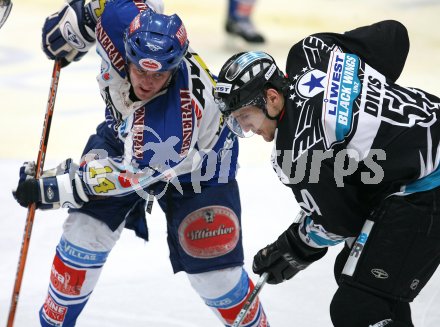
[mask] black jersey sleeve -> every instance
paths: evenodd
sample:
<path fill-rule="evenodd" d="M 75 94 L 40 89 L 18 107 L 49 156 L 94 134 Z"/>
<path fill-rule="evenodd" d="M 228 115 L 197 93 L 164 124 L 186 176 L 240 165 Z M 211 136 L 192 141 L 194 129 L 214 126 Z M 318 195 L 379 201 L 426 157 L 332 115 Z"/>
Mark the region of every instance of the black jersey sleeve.
<path fill-rule="evenodd" d="M 363 204 L 361 200 L 362 196 L 361 191 L 353 179 L 353 175 L 344 177 L 344 172 L 334 168 L 334 159 L 330 158 L 323 161 L 318 173 L 311 170 L 307 170 L 305 177 L 300 183 L 293 185 L 289 185 L 302 209 L 313 219 L 315 223 L 323 227 L 326 232 L 346 237 L 352 237 L 357 235 L 362 227 L 365 218 L 368 214 L 368 210 Z"/>
<path fill-rule="evenodd" d="M 296 161 L 291 161 L 294 152 L 290 150 L 277 150 L 276 157 L 272 156 L 273 167 L 282 183 L 291 188 L 299 205 L 316 224 L 322 227 L 322 232 L 347 237 L 352 237 L 357 235 L 362 227 L 363 223 L 369 212 L 369 208 L 365 204 L 363 200 L 364 195 L 362 188 L 358 186 L 361 175 L 361 171 L 354 159 L 349 159 L 346 151 L 336 151 L 332 149 L 325 151 L 320 142 L 314 146 L 315 151 L 304 151 Z M 288 141 L 286 135 L 282 134 L 283 138 L 277 140 L 277 146 L 287 148 Z M 331 245 L 324 242 L 321 246 Z M 324 240 L 327 237 L 323 235 Z"/>
<path fill-rule="evenodd" d="M 371 66 L 380 72 L 394 82 L 398 79 L 404 67 L 409 50 L 409 43 L 408 32 L 404 25 L 397 21 L 393 20 L 386 20 L 367 26 L 360 27 L 342 34 L 332 33 L 322 33 L 313 35 L 320 38 L 328 44 L 334 44 L 340 46 L 344 52 L 352 53 L 357 55 Z"/>

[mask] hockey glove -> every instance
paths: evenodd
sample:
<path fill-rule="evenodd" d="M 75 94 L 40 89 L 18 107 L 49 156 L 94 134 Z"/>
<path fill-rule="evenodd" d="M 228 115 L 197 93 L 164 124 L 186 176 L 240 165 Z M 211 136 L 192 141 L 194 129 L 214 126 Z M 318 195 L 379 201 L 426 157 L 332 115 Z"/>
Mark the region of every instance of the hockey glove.
<path fill-rule="evenodd" d="M 42 48 L 49 59 L 60 59 L 63 68 L 71 62 L 80 60 L 94 44 L 96 38 L 95 35 L 96 17 L 89 7 L 84 7 L 84 0 L 68 0 L 66 4 L 56 13 L 46 18 L 42 31 Z"/>
<path fill-rule="evenodd" d="M 20 169 L 20 177 L 17 189 L 13 191 L 13 196 L 21 206 L 26 207 L 32 203 L 36 203 L 38 209 L 56 209 L 60 207 L 80 208 L 84 202 L 88 202 L 88 197 L 84 191 L 82 182 L 76 172 L 78 167 L 72 163 L 72 159 L 67 159 L 54 169 L 46 171 L 43 173 L 40 179 L 35 179 L 35 162 L 25 162 Z"/>
<path fill-rule="evenodd" d="M 327 248 L 313 248 L 305 244 L 300 238 L 298 232 L 299 223 L 293 223 L 286 231 L 282 233 L 276 241 L 262 249 L 254 256 L 253 267 L 253 272 L 260 275 L 265 272 L 270 273 L 267 282 L 270 284 L 277 284 L 289 279 L 308 266 L 313 262 L 322 258 L 327 253 Z"/>

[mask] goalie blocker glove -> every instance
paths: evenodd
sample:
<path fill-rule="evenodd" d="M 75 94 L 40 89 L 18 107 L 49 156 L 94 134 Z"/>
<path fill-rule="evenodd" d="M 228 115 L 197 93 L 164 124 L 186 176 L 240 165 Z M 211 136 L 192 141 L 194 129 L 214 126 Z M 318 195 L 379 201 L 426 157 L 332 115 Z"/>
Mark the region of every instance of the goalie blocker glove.
<path fill-rule="evenodd" d="M 260 275 L 265 272 L 270 273 L 266 283 L 273 284 L 277 284 L 290 279 L 300 271 L 308 267 L 311 263 L 320 259 L 326 254 L 328 248 L 314 248 L 309 246 L 302 241 L 298 233 L 299 223 L 293 223 L 286 231 L 281 234 L 275 242 L 262 249 L 254 256 L 253 267 L 253 272 Z"/>
<path fill-rule="evenodd" d="M 26 207 L 32 203 L 36 203 L 38 209 L 56 209 L 60 207 L 80 208 L 83 204 L 89 200 L 86 194 L 81 180 L 77 173 L 77 166 L 73 164 L 71 159 L 67 159 L 56 168 L 48 171 L 44 172 L 40 179 L 35 179 L 35 163 L 26 161 L 20 169 L 20 177 L 17 189 L 13 192 L 13 196 L 21 206 Z"/>
<path fill-rule="evenodd" d="M 90 2 L 84 7 L 85 0 L 69 0 L 58 12 L 46 18 L 45 22 L 42 29 L 42 46 L 43 50 L 49 59 L 60 59 L 63 67 L 67 66 L 70 62 L 80 60 L 95 43 L 95 29 L 97 18 L 91 7 L 95 1 Z"/>

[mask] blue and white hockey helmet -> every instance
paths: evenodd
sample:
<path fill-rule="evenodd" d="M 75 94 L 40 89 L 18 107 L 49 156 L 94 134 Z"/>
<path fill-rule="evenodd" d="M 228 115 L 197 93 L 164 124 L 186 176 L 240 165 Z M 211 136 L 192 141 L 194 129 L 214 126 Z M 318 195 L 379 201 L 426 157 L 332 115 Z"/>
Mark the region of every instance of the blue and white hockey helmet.
<path fill-rule="evenodd" d="M 188 49 L 189 42 L 184 24 L 178 15 L 174 14 L 170 16 L 156 13 L 149 8 L 136 16 L 124 33 L 124 43 L 127 60 L 143 70 L 150 71 L 170 71 L 176 69 L 183 59 Z"/>

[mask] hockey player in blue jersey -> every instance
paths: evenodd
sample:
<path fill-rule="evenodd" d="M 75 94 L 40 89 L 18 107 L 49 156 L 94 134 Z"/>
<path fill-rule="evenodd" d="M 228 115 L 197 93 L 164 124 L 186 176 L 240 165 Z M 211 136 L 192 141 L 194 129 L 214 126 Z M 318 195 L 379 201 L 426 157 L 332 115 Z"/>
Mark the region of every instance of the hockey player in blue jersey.
<path fill-rule="evenodd" d="M 47 171 L 40 180 L 33 179 L 33 165 L 29 162 L 22 167 L 20 181 L 14 196 L 23 207 L 35 202 L 41 208 L 70 207 L 53 263 L 48 294 L 40 313 L 41 326 L 73 326 L 92 293 L 108 256 L 124 227 L 135 230 L 137 235 L 147 240 L 148 232 L 145 216 L 146 201 L 154 194 L 167 219 L 168 239 L 171 263 L 175 273 L 182 271 L 186 273 L 192 286 L 225 326 L 231 325 L 254 286 L 243 267 L 242 233 L 240 220 L 241 212 L 238 187 L 235 178 L 237 166 L 238 144 L 236 138 L 223 122 L 213 98 L 215 81 L 200 57 L 189 46 L 185 27 L 177 15 L 167 16 L 155 12 L 151 8 L 161 9 L 161 3 L 137 0 L 123 0 L 107 1 L 93 1 L 84 6 L 84 1 L 75 0 L 65 4 L 58 13 L 48 17 L 43 28 L 43 48 L 49 58 L 62 60 L 64 65 L 81 58 L 96 41 L 98 54 L 102 57 L 101 72 L 97 78 L 106 107 L 106 120 L 88 140 L 80 166 L 75 166 L 69 159 L 56 170 Z M 262 327 L 269 326 L 261 304 L 257 301 L 245 321 L 245 326 Z"/>
<path fill-rule="evenodd" d="M 345 242 L 345 246 L 335 261 L 334 271 L 338 286 L 330 306 L 330 316 L 335 327 L 413 327 L 410 304 L 429 281 L 440 263 L 440 119 L 440 98 L 420 89 L 400 86 L 396 82 L 404 67 L 409 48 L 408 32 L 400 22 L 384 21 L 342 33 L 320 33 L 308 36 L 293 45 L 288 53 L 285 76 L 271 56 L 263 52 L 248 52 L 235 54 L 222 66 L 216 88 L 219 105 L 232 130 L 241 136 L 259 134 L 266 142 L 275 141 L 271 162 L 281 182 L 290 188 L 303 211 L 299 218 L 271 244 L 260 250 L 254 257 L 253 270 L 257 274 L 268 273 L 268 284 L 277 284 L 289 279 L 326 254 L 328 247 Z"/>

